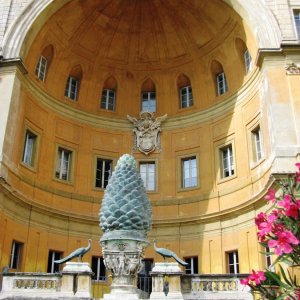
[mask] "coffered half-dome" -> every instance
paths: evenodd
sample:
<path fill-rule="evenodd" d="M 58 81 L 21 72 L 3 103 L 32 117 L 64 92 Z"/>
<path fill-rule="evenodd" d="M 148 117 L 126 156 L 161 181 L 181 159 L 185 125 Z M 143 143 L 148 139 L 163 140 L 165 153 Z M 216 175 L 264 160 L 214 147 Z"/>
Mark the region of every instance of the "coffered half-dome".
<path fill-rule="evenodd" d="M 51 65 L 47 64 L 47 74 L 42 75 L 43 87 L 52 97 L 63 100 L 66 95 L 66 83 L 69 76 L 81 81 L 75 87 L 81 90 L 72 96 L 76 102 L 66 104 L 98 114 L 115 112 L 114 116 L 123 117 L 127 114 L 136 114 L 143 109 L 140 104 L 141 86 L 150 77 L 155 88 L 157 102 L 156 109 L 159 114 L 166 113 L 170 115 L 185 114 L 202 110 L 213 105 L 217 101 L 225 99 L 240 88 L 245 81 L 246 71 L 242 57 L 247 49 L 250 57 L 256 55 L 257 46 L 252 34 L 239 15 L 222 0 L 191 0 L 163 1 L 159 0 L 131 1 L 127 0 L 109 1 L 105 0 L 89 1 L 74 0 L 67 3 L 52 16 L 39 31 L 25 59 L 30 75 L 36 76 L 37 64 L 42 54 L 46 59 L 45 49 L 52 49 Z M 216 76 L 220 73 L 214 73 L 213 65 L 216 60 L 221 67 L 217 70 L 226 73 L 228 92 L 224 97 L 216 98 L 224 93 L 220 93 L 216 87 Z M 182 74 L 186 75 L 192 101 L 180 102 L 180 89 L 185 88 L 178 85 L 178 79 Z M 117 105 L 102 103 L 99 108 L 99 98 L 105 94 L 109 97 L 117 98 Z M 107 84 L 109 78 L 114 78 L 114 88 L 108 88 Z M 244 47 L 236 47 L 236 40 L 240 40 Z M 108 95 L 114 89 L 114 95 Z M 132 105 L 128 106 L 128 100 Z"/>

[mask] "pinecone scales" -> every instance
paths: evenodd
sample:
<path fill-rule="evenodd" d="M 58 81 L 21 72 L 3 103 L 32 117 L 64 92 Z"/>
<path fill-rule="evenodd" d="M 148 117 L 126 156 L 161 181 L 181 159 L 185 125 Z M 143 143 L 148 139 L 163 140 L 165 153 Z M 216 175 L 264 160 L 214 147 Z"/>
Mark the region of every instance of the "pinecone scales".
<path fill-rule="evenodd" d="M 136 168 L 136 163 L 133 157 L 125 153 L 119 160 L 106 188 L 100 212 L 100 226 L 103 231 L 106 232 L 117 230 L 135 230 L 147 232 L 151 229 L 151 206 L 144 187 L 141 177 Z"/>

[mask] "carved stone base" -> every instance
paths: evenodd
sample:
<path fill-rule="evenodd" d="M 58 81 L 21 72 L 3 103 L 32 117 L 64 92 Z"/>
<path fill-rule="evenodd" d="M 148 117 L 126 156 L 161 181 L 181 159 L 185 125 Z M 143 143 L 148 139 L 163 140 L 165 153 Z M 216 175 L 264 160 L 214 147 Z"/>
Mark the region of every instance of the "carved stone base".
<path fill-rule="evenodd" d="M 132 238 L 134 231 L 129 232 L 120 230 L 109 234 L 105 234 L 101 240 L 102 247 L 105 266 L 112 273 L 112 282 L 110 294 L 105 294 L 103 299 L 112 300 L 133 300 L 140 299 L 137 289 L 137 274 L 142 267 L 142 260 L 144 256 L 144 248 L 148 245 L 147 241 L 136 234 L 136 238 Z"/>

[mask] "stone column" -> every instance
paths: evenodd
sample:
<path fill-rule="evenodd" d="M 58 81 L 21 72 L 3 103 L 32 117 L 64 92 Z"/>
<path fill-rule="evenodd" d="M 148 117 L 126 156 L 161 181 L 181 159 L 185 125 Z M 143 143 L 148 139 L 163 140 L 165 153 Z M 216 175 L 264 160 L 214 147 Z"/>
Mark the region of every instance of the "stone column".
<path fill-rule="evenodd" d="M 181 290 L 181 277 L 183 273 L 177 263 L 156 263 L 151 273 L 152 279 L 152 292 L 149 299 L 157 299 L 155 300 L 165 299 L 182 300 L 184 299 Z"/>

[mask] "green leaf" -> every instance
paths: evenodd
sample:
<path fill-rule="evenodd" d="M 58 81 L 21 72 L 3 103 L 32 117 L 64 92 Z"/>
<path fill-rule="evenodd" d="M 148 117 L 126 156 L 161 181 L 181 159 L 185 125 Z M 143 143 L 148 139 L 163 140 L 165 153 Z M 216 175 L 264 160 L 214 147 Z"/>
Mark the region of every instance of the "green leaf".
<path fill-rule="evenodd" d="M 284 270 L 280 264 L 279 265 L 280 271 L 283 278 L 287 284 L 291 286 L 293 285 L 292 283 L 287 277 Z M 290 275 L 288 272 L 289 276 L 290 278 Z"/>

